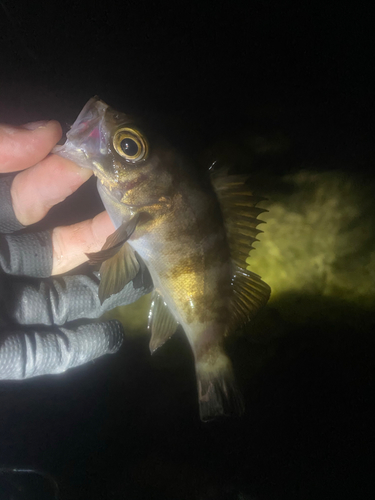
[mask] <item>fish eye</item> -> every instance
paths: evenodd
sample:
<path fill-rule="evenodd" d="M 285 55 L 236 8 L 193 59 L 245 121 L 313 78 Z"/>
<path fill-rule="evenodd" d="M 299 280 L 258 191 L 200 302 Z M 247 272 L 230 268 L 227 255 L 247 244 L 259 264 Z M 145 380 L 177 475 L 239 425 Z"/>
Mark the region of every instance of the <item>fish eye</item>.
<path fill-rule="evenodd" d="M 148 145 L 146 140 L 143 136 L 138 130 L 131 128 L 121 128 L 114 133 L 113 144 L 115 149 L 118 154 L 127 160 L 130 161 L 136 162 L 146 158 L 148 151 Z"/>

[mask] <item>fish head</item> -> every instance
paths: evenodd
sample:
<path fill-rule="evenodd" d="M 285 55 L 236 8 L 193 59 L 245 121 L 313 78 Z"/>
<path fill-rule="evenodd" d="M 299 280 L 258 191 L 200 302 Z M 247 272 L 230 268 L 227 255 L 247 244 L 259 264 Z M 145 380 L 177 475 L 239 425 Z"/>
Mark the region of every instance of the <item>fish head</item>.
<path fill-rule="evenodd" d="M 168 145 L 163 142 L 145 134 L 134 118 L 112 108 L 95 96 L 88 101 L 67 134 L 67 139 L 64 145 L 56 147 L 53 152 L 73 161 L 82 167 L 91 169 L 98 178 L 98 189 L 108 211 L 120 211 L 124 214 L 132 214 L 147 207 L 165 203 L 169 199 L 173 183 L 173 176 L 174 166 L 179 162 L 177 153 Z"/>

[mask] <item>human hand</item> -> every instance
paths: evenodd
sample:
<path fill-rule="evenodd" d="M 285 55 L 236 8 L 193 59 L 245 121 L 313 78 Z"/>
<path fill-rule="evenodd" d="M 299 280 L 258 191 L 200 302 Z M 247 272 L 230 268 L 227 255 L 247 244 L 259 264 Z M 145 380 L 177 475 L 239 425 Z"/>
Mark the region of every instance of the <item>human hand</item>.
<path fill-rule="evenodd" d="M 55 121 L 28 124 L 21 127 L 0 126 L 0 173 L 20 173 L 0 177 L 0 379 L 12 379 L 25 378 L 48 373 L 60 373 L 73 366 L 77 366 L 104 354 L 115 352 L 120 348 L 122 341 L 122 327 L 118 321 L 101 322 L 93 320 L 102 315 L 107 309 L 133 302 L 151 289 L 135 289 L 131 282 L 120 292 L 112 296 L 101 305 L 98 296 L 99 277 L 95 274 L 87 275 L 49 277 L 69 271 L 87 260 L 86 253 L 99 251 L 107 238 L 114 230 L 106 211 L 91 219 L 71 226 L 55 228 L 51 231 L 23 234 L 11 234 L 42 219 L 52 206 L 62 201 L 77 189 L 91 176 L 92 172 L 81 168 L 68 160 L 49 153 L 61 137 L 61 126 Z"/>

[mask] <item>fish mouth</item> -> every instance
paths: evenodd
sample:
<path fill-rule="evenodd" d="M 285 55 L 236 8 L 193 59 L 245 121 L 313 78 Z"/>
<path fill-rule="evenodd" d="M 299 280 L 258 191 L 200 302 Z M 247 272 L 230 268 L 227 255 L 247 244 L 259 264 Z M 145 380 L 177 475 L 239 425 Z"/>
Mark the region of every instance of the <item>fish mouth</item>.
<path fill-rule="evenodd" d="M 88 101 L 69 130 L 66 135 L 66 142 L 62 145 L 57 146 L 53 148 L 52 153 L 57 154 L 74 162 L 83 168 L 87 168 L 93 170 L 94 165 L 94 172 L 97 173 L 98 167 L 93 160 L 99 157 L 101 153 L 105 152 L 109 137 L 109 132 L 104 125 L 105 116 L 108 106 L 96 96 Z"/>
<path fill-rule="evenodd" d="M 78 138 L 81 138 L 86 141 L 88 137 L 93 136 L 97 139 L 99 132 L 99 126 L 109 106 L 102 101 L 101 101 L 97 95 L 88 101 L 79 114 L 67 135 L 67 139 L 76 142 Z"/>

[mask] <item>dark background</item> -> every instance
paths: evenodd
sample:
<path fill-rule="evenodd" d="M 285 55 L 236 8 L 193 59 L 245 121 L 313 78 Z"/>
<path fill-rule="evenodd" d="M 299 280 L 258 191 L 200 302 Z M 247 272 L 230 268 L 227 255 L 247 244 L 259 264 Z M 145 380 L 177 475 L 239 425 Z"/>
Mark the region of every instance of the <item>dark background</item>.
<path fill-rule="evenodd" d="M 247 335 L 229 347 L 247 403 L 246 417 L 203 425 L 198 418 L 192 357 L 181 332 L 150 360 L 146 338 L 127 340 L 121 353 L 58 376 L 0 385 L 0 465 L 38 467 L 51 473 L 59 484 L 62 499 L 236 499 L 241 500 L 371 498 L 375 492 L 372 475 L 373 436 L 374 350 L 372 314 L 337 302 L 327 305 L 338 314 L 318 317 L 307 325 L 278 324 L 282 334 L 274 338 L 267 329 L 272 322 L 282 322 L 274 309 L 265 309 L 255 322 L 254 332 L 267 331 L 263 341 L 256 335 Z M 241 151 L 248 151 L 250 168 L 279 177 L 308 165 L 319 171 L 334 168 L 373 179 L 374 83 L 374 40 L 370 6 L 345 3 L 253 1 L 248 4 L 213 2 L 130 2 L 89 4 L 85 2 L 12 2 L 0 0 L 0 121 L 18 124 L 38 119 L 58 118 L 66 129 L 89 98 L 96 94 L 116 108 L 145 116 L 189 155 L 210 158 L 223 143 L 226 157 L 236 162 Z M 81 199 L 97 198 L 93 185 L 84 188 L 55 220 L 83 219 L 99 209 L 96 202 L 89 206 Z M 277 154 L 263 156 L 246 148 L 247 140 L 257 134 L 269 146 L 276 136 L 284 138 Z M 282 297 L 286 308 L 297 302 Z"/>

